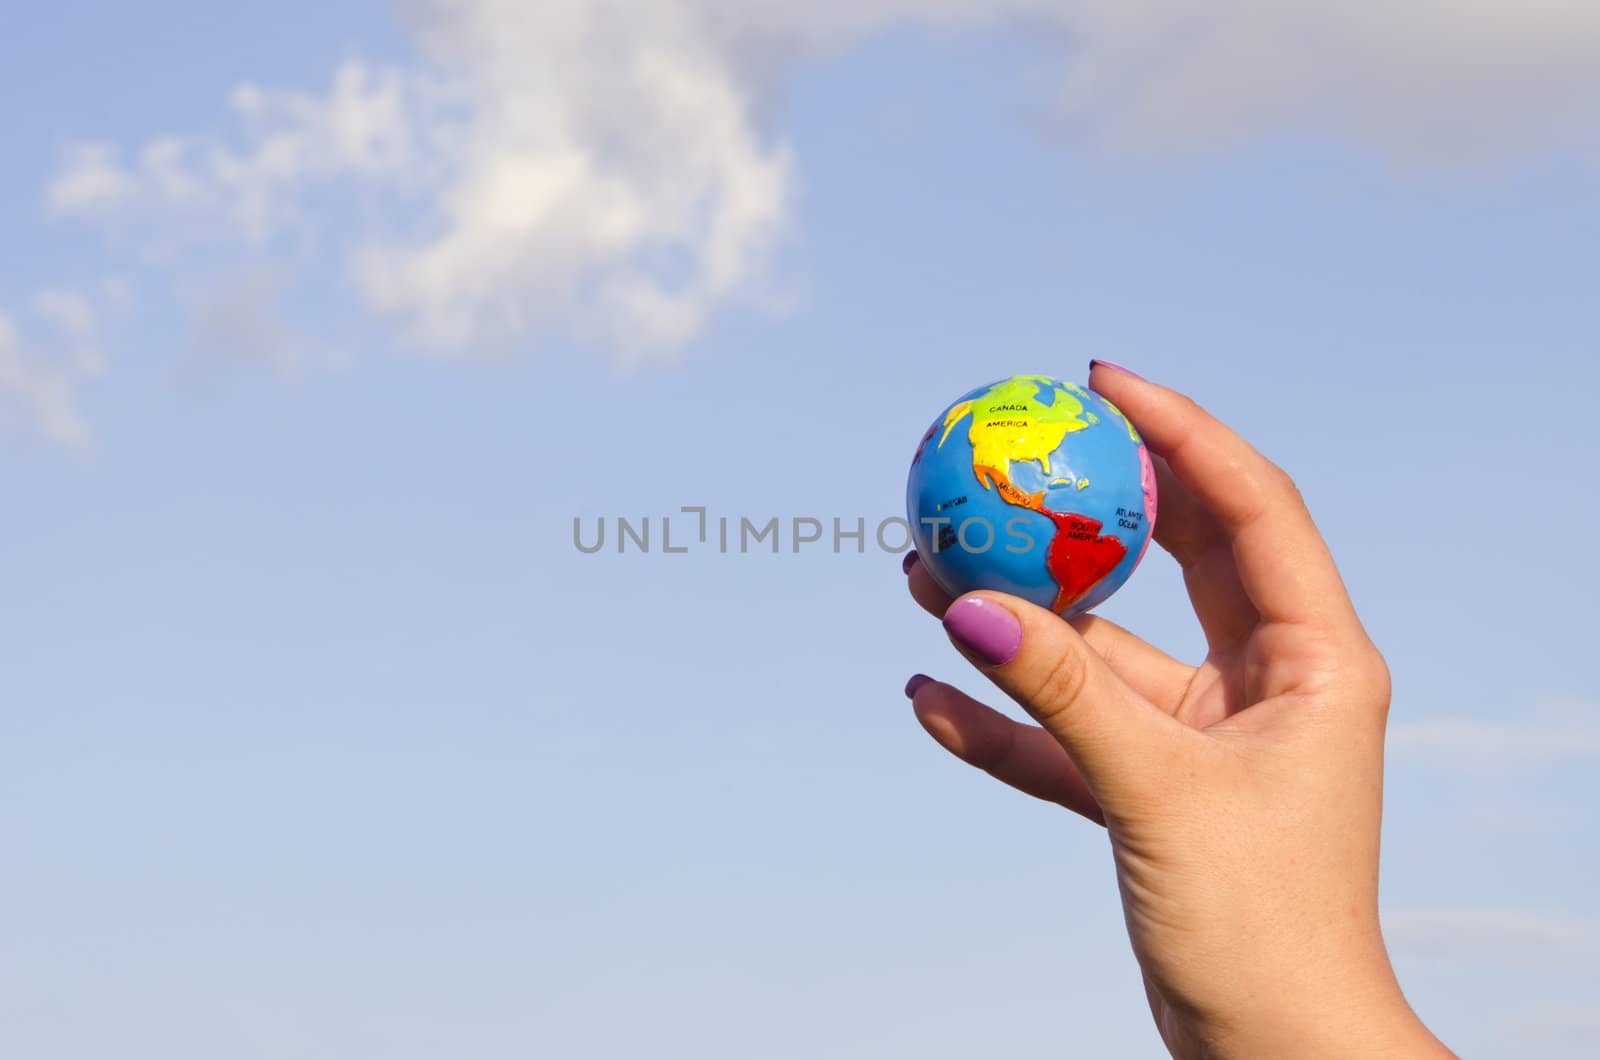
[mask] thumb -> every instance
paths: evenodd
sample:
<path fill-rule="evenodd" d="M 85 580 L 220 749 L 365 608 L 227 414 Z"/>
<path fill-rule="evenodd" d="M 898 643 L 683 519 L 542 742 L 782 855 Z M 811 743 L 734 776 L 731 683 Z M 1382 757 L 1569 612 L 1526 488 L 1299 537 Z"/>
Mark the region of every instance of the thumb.
<path fill-rule="evenodd" d="M 1052 612 L 1012 596 L 991 592 L 974 592 L 957 599 L 946 611 L 942 623 L 956 647 L 1063 745 L 1103 805 L 1120 791 L 1146 789 L 1187 729 L 1127 686 L 1072 626 Z"/>

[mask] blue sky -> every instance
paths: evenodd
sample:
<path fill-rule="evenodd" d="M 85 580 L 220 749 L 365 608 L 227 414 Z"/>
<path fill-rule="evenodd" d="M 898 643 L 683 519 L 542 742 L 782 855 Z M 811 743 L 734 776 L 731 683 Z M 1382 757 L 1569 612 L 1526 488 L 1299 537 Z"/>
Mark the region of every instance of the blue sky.
<path fill-rule="evenodd" d="M 1600 23 L 1583 12 L 1394 21 L 1371 50 L 1370 5 L 1263 20 L 1239 2 L 1186 38 L 1161 17 L 1035 0 L 993 6 L 889 0 L 808 9 L 652 0 L 620 22 L 592 1 L 540 8 L 476 0 L 453 5 L 166 5 L 134 16 L 71 1 L 27 11 L 0 41 L 8 165 L 0 168 L 0 472 L 8 493 L 0 534 L 0 1053 L 51 1060 L 97 1057 L 787 1057 L 1148 1055 L 1158 1047 L 1125 942 L 1103 834 L 950 762 L 917 728 L 899 688 L 912 670 L 983 687 L 904 593 L 897 558 L 875 552 L 578 554 L 571 523 L 707 506 L 713 516 L 878 520 L 899 513 L 909 454 L 930 415 L 972 385 L 1018 371 L 1082 379 L 1095 355 L 1189 391 L 1296 474 L 1395 673 L 1383 890 L 1390 942 L 1412 1001 L 1458 1051 L 1564 1057 L 1594 1053 L 1600 924 L 1593 825 L 1600 717 L 1593 687 L 1593 396 L 1600 383 L 1594 90 Z M 1157 552 L 1103 612 L 1180 655 L 1200 645 L 1174 565 Z M 1311 32 L 1324 45 L 1294 63 L 1283 49 Z"/>

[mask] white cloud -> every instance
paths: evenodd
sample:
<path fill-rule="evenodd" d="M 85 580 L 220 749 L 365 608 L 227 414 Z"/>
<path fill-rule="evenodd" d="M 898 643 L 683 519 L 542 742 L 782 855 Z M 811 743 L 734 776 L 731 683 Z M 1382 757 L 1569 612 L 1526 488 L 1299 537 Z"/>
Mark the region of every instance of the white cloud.
<path fill-rule="evenodd" d="M 105 370 L 105 360 L 100 348 L 98 318 L 93 306 L 85 295 L 75 290 L 64 288 L 52 288 L 37 291 L 33 299 L 34 312 L 53 332 L 63 347 L 75 374 L 85 378 L 97 377 Z"/>
<path fill-rule="evenodd" d="M 1583 0 L 1415 0 L 1411 3 L 1238 0 L 1217 3 L 1104 0 L 577 0 L 412 0 L 401 8 L 422 60 L 384 69 L 353 59 L 338 66 L 320 93 L 237 86 L 229 97 L 236 127 L 230 137 L 156 136 L 124 155 L 104 142 L 75 147 L 46 194 L 61 215 L 163 217 L 162 238 L 234 239 L 270 258 L 296 237 L 333 243 L 364 306 L 428 347 L 449 351 L 563 331 L 604 338 L 632 355 L 669 352 L 694 338 L 721 307 L 764 293 L 769 259 L 787 221 L 795 166 L 782 139 L 758 119 L 768 92 L 793 64 L 901 22 L 953 27 L 1013 22 L 1062 42 L 1060 106 L 1067 127 L 1090 142 L 1147 149 L 1209 147 L 1255 133 L 1284 130 L 1353 137 L 1409 159 L 1477 157 L 1539 144 L 1592 143 L 1600 120 L 1600 6 Z M 325 187 L 347 196 L 335 213 L 314 192 Z"/>
<path fill-rule="evenodd" d="M 1385 936 L 1391 948 L 1419 955 L 1518 963 L 1566 959 L 1589 959 L 1600 956 L 1600 922 L 1565 911 L 1460 907 L 1434 907 L 1387 911 L 1383 919 Z"/>
<path fill-rule="evenodd" d="M 123 205 L 130 199 L 132 180 L 122 167 L 110 145 L 99 143 L 87 143 L 74 146 L 60 171 L 47 189 L 47 202 L 53 209 L 66 213 L 85 213 L 109 210 Z"/>
<path fill-rule="evenodd" d="M 1600 758 L 1600 710 L 1582 705 L 1571 705 L 1494 720 L 1467 718 L 1439 718 L 1391 722 L 1387 741 L 1390 752 L 1441 767 L 1475 771 L 1508 772 Z"/>
<path fill-rule="evenodd" d="M 189 213 L 225 221 L 231 234 L 253 244 L 267 241 L 297 214 L 300 202 L 317 183 L 332 180 L 359 181 L 402 174 L 412 161 L 407 83 L 399 72 L 376 70 L 353 60 L 334 70 L 326 96 L 291 91 L 269 92 L 247 83 L 234 87 L 228 100 L 245 147 L 237 148 L 192 137 L 162 136 L 147 141 L 127 163 L 110 143 L 77 144 L 46 191 L 47 204 L 58 213 L 91 215 L 136 210 L 165 215 Z"/>
<path fill-rule="evenodd" d="M 787 152 L 763 140 L 751 122 L 749 94 L 692 4 L 555 3 L 532 5 L 506 0 L 475 1 L 419 8 L 415 19 L 424 48 L 455 77 L 453 91 L 466 104 L 457 124 L 443 118 L 450 159 L 441 165 L 431 232 L 371 241 L 359 249 L 356 275 L 369 304 L 431 345 L 448 348 L 515 337 L 549 323 L 601 334 L 628 349 L 672 349 L 698 334 L 713 309 L 759 278 L 769 249 L 783 224 L 789 181 Z"/>
<path fill-rule="evenodd" d="M 1231 0 L 1225 3 L 1106 3 L 1044 3 L 1058 13 L 1073 42 L 1063 98 L 1070 113 L 1105 137 L 1141 146 L 1203 145 L 1271 128 L 1355 136 L 1407 158 L 1474 157 L 1527 146 L 1549 138 L 1593 138 L 1600 115 L 1600 8 L 1583 0 L 1535 0 L 1511 5 L 1495 0 L 1414 0 L 1406 4 L 1361 0 L 1335 4 L 1273 0 Z"/>
<path fill-rule="evenodd" d="M 788 151 L 763 139 L 752 123 L 748 91 L 693 4 L 654 1 L 628 7 L 599 3 L 525 4 L 482 0 L 416 9 L 414 27 L 431 63 L 415 70 L 377 70 L 355 60 L 342 65 L 324 96 L 240 87 L 232 93 L 244 148 L 170 137 L 149 142 L 127 164 L 107 144 L 78 147 L 49 189 L 47 199 L 60 213 L 99 214 L 135 211 L 195 220 L 195 234 L 214 239 L 213 216 L 236 238 L 260 245 L 294 232 L 311 189 L 328 181 L 420 203 L 421 222 L 380 219 L 342 240 L 353 282 L 367 307 L 428 347 L 448 351 L 508 341 L 553 328 L 599 337 L 632 354 L 674 349 L 698 334 L 717 307 L 758 290 L 769 253 L 784 224 L 789 186 Z"/>
<path fill-rule="evenodd" d="M 58 289 L 38 292 L 33 302 L 36 315 L 55 333 L 53 342 L 28 341 L 10 314 L 0 310 L 0 429 L 28 434 L 68 448 L 82 448 L 90 442 L 90 429 L 78 405 L 78 392 L 83 382 L 99 374 L 102 365 L 94 344 L 97 328 L 95 312 L 87 299 L 74 290 Z"/>

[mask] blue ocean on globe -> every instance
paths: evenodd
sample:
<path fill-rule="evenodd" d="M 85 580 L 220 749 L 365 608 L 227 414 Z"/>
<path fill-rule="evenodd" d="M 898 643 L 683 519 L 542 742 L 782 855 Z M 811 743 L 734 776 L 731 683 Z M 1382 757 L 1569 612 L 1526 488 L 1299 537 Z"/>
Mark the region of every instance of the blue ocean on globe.
<path fill-rule="evenodd" d="M 908 478 L 907 507 L 915 547 L 934 580 L 952 596 L 983 588 L 1009 593 L 1070 617 L 1100 605 L 1128 580 L 1147 548 L 1156 515 L 1156 485 L 1151 459 L 1136 429 L 1115 406 L 1091 390 L 1046 376 L 1020 375 L 980 387 L 958 399 L 936 417 L 917 448 Z"/>

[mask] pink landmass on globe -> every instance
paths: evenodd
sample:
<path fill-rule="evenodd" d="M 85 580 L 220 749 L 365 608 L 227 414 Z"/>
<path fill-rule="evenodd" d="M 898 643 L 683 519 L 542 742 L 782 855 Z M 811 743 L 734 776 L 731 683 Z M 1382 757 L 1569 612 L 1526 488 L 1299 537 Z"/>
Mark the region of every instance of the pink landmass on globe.
<path fill-rule="evenodd" d="M 1147 523 L 1151 530 L 1150 534 L 1146 536 L 1136 563 L 1141 562 L 1153 536 L 1157 513 L 1157 491 L 1154 467 L 1147 446 L 1141 443 L 1138 450 L 1141 467 L 1140 475 L 1144 498 Z"/>

